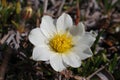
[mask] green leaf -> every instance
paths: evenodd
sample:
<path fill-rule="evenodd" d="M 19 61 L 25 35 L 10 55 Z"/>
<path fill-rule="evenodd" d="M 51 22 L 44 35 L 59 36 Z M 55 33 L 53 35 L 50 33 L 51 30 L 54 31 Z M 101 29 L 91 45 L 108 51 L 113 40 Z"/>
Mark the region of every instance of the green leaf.
<path fill-rule="evenodd" d="M 113 73 L 113 71 L 115 68 L 117 64 L 117 59 L 118 55 L 116 54 L 115 53 L 114 57 L 110 62 L 108 70 L 112 73 Z"/>
<path fill-rule="evenodd" d="M 21 10 L 21 5 L 19 0 L 16 4 L 16 13 L 19 14 L 20 14 Z"/>
<path fill-rule="evenodd" d="M 16 25 L 14 26 L 18 28 L 19 26 L 19 24 L 12 20 L 12 22 L 11 20 L 12 24 Z"/>
<path fill-rule="evenodd" d="M 94 43 L 92 47 L 93 54 L 95 54 L 96 48 L 97 45 L 101 35 L 103 34 L 105 30 L 103 30 L 99 32 Z"/>
<path fill-rule="evenodd" d="M 109 61 L 108 60 L 107 57 L 103 52 L 102 56 L 102 60 L 105 62 Z"/>

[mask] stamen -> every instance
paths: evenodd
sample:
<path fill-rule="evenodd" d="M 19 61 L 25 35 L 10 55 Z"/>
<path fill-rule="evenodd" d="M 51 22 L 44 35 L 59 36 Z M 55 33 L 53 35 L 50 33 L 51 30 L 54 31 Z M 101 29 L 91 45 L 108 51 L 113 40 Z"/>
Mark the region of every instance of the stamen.
<path fill-rule="evenodd" d="M 53 51 L 60 53 L 62 53 L 68 51 L 72 48 L 73 45 L 72 36 L 69 35 L 65 33 L 66 34 L 58 34 L 54 35 L 54 37 L 50 39 L 49 44 Z"/>

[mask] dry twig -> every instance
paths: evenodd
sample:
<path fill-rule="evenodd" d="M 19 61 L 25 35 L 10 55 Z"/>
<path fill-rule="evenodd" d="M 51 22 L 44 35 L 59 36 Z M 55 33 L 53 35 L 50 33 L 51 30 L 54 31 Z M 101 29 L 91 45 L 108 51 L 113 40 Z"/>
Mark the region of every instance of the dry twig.
<path fill-rule="evenodd" d="M 42 13 L 47 13 L 47 12 L 48 0 L 44 0 L 44 12 Z"/>
<path fill-rule="evenodd" d="M 64 6 L 66 0 L 63 0 L 59 8 L 57 15 L 58 16 L 61 14 L 63 6 Z"/>

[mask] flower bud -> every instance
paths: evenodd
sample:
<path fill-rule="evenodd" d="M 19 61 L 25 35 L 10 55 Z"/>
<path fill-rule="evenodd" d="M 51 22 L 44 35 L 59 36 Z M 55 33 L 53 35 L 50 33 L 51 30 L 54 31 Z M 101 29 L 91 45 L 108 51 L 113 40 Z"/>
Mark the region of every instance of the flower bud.
<path fill-rule="evenodd" d="M 23 19 L 27 19 L 31 18 L 32 14 L 33 11 L 31 6 L 27 6 L 27 8 L 26 6 L 23 14 L 25 15 L 23 15 Z"/>

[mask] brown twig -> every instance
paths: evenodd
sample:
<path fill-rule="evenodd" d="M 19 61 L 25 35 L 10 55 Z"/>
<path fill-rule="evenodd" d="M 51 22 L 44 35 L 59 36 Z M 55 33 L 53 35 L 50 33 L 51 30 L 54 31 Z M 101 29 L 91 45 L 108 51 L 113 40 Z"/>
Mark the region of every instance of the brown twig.
<path fill-rule="evenodd" d="M 79 4 L 79 0 L 77 0 L 77 4 L 76 5 L 77 9 L 76 14 L 76 19 L 75 24 L 77 25 L 79 23 L 80 19 L 80 11 Z"/>
<path fill-rule="evenodd" d="M 47 12 L 48 0 L 44 0 L 44 13 L 48 13 Z"/>
<path fill-rule="evenodd" d="M 58 16 L 61 14 L 63 6 L 64 6 L 66 0 L 63 0 L 59 8 L 57 15 Z"/>
<path fill-rule="evenodd" d="M 54 6 L 56 3 L 56 1 L 55 0 L 51 0 L 51 2 Z"/>
<path fill-rule="evenodd" d="M 8 38 L 13 32 L 14 31 L 9 31 L 7 35 L 4 35 L 2 39 L 0 40 L 0 44 L 6 43 L 5 42 Z"/>
<path fill-rule="evenodd" d="M 51 7 L 48 11 L 49 13 L 54 14 L 59 10 L 57 8 L 61 5 L 61 1 L 56 1 L 55 5 L 52 6 L 54 7 Z"/>
<path fill-rule="evenodd" d="M 70 4 L 74 3 L 73 2 L 73 0 L 70 0 L 69 3 Z"/>
<path fill-rule="evenodd" d="M 76 6 L 74 6 L 69 8 L 64 12 L 68 13 L 72 12 L 75 8 L 76 10 Z"/>
<path fill-rule="evenodd" d="M 100 71 L 104 69 L 106 67 L 104 66 L 103 66 L 100 68 L 85 79 L 90 80 L 90 78 L 91 78 Z"/>

